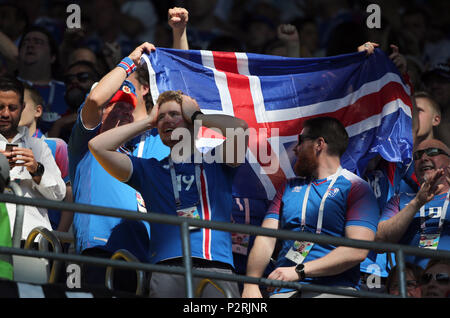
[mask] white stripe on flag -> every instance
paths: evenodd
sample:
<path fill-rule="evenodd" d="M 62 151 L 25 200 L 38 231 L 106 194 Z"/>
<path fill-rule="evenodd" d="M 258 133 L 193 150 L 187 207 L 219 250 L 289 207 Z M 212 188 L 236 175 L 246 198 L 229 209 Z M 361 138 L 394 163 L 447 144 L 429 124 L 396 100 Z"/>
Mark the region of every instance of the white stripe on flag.
<path fill-rule="evenodd" d="M 248 77 L 250 90 L 254 106 L 254 110 L 256 118 L 264 118 L 265 107 L 264 103 L 264 99 L 262 91 L 259 77 L 250 75 L 248 64 L 248 58 L 247 54 L 243 53 L 236 53 L 237 62 L 238 70 L 239 74 L 244 75 Z"/>
<path fill-rule="evenodd" d="M 295 135 L 293 136 L 284 136 L 272 137 L 268 139 L 268 140 L 272 147 L 271 148 L 276 154 L 279 159 L 279 163 L 283 172 L 288 179 L 296 176 L 293 170 L 293 168 L 289 158 L 287 149 L 281 145 L 297 141 L 299 136 Z M 271 141 L 275 138 L 278 138 L 278 141 L 276 143 Z"/>
<path fill-rule="evenodd" d="M 409 106 L 405 105 L 401 99 L 398 99 L 384 105 L 382 112 L 380 114 L 374 115 L 366 119 L 352 125 L 346 127 L 347 132 L 350 138 L 351 137 L 355 136 L 365 131 L 369 130 L 378 126 L 380 126 L 383 117 L 387 116 L 401 109 L 407 116 L 411 117 L 411 111 Z"/>
<path fill-rule="evenodd" d="M 149 77 L 149 81 L 150 91 L 153 101 L 154 105 L 156 105 L 156 102 L 159 96 L 159 90 L 157 86 L 156 78 L 156 74 L 148 57 L 146 54 L 143 54 L 141 58 L 141 65 L 142 63 L 142 59 L 144 60 L 147 65 Z"/>
<path fill-rule="evenodd" d="M 215 82 L 218 89 L 222 108 L 222 111 L 213 111 L 203 110 L 205 114 L 218 113 L 227 115 L 234 116 L 234 112 L 233 105 L 230 93 L 228 89 L 227 78 L 225 73 L 221 71 L 215 69 L 213 53 L 210 51 L 201 50 L 202 62 L 203 66 L 213 71 Z"/>
<path fill-rule="evenodd" d="M 262 112 L 255 112 L 258 123 L 270 122 L 287 121 L 295 119 L 318 115 L 325 113 L 334 112 L 345 107 L 352 104 L 364 96 L 378 92 L 386 85 L 391 82 L 396 82 L 402 85 L 409 96 L 409 87 L 405 86 L 399 76 L 394 73 L 388 73 L 378 80 L 366 83 L 363 85 L 356 91 L 340 99 L 330 100 L 314 104 L 296 107 L 287 109 L 269 110 Z"/>
<path fill-rule="evenodd" d="M 257 161 L 257 159 L 253 154 L 251 151 L 247 151 L 248 160 L 252 169 L 253 169 L 255 173 L 259 178 L 266 191 L 267 197 L 270 200 L 272 200 L 276 193 L 276 191 L 274 186 L 272 182 L 268 176 L 264 171 L 264 170 Z"/>

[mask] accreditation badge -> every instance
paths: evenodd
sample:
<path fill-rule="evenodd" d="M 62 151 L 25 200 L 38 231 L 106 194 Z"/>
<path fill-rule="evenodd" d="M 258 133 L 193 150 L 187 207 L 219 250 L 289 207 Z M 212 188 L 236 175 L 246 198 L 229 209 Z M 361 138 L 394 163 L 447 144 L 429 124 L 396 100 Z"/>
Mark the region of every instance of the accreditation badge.
<path fill-rule="evenodd" d="M 286 258 L 287 258 L 297 264 L 298 264 L 302 263 L 307 256 L 311 250 L 314 244 L 313 242 L 301 241 L 295 241 L 293 245 L 290 249 L 286 254 Z"/>
<path fill-rule="evenodd" d="M 249 240 L 250 236 L 249 234 L 236 233 L 232 233 L 232 252 L 238 254 L 243 255 L 247 255 L 248 253 Z"/>
<path fill-rule="evenodd" d="M 177 210 L 177 215 L 180 217 L 184 217 L 196 219 L 201 219 L 196 206 L 192 206 L 194 207 L 191 207 L 180 209 Z M 195 230 L 199 228 L 194 226 L 189 226 L 189 230 Z"/>
<path fill-rule="evenodd" d="M 426 248 L 436 250 L 438 246 L 439 242 L 440 236 L 439 234 L 421 234 L 419 243 L 419 247 L 422 248 Z"/>

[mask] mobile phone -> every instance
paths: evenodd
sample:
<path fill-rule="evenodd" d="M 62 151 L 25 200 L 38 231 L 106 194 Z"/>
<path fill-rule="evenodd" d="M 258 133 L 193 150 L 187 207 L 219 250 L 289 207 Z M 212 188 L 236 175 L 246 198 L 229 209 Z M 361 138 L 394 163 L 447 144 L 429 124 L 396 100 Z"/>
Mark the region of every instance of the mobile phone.
<path fill-rule="evenodd" d="M 14 151 L 13 150 L 13 147 L 18 147 L 18 144 L 13 144 L 7 143 L 5 149 L 5 151 L 10 152 Z"/>

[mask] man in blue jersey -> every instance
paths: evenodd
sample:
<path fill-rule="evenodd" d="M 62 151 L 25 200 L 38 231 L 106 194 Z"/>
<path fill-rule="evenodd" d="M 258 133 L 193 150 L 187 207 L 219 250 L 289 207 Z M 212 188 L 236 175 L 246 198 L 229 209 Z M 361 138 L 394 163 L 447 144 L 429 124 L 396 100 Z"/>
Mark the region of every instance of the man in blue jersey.
<path fill-rule="evenodd" d="M 238 165 L 244 161 L 248 141 L 245 135 L 247 124 L 243 120 L 227 115 L 208 115 L 202 113 L 196 101 L 178 91 L 166 91 L 160 95 L 149 116 L 144 120 L 112 129 L 91 140 L 89 146 L 95 157 L 109 173 L 119 180 L 127 183 L 142 193 L 145 203 L 149 203 L 151 211 L 170 215 L 216 221 L 230 222 L 232 207 L 232 182 Z M 194 267 L 217 272 L 232 273 L 233 264 L 231 233 L 204 228 L 190 228 L 191 249 Z M 151 263 L 182 266 L 182 244 L 179 226 L 164 224 L 152 224 L 151 251 Z M 158 127 L 158 132 L 164 144 L 171 148 L 171 155 L 161 160 L 153 159 L 143 159 L 117 152 L 117 147 L 136 135 L 154 128 Z M 151 277 L 150 297 L 185 297 L 184 276 L 154 272 Z M 223 136 L 227 137 L 224 143 L 201 158 L 194 145 L 194 120 L 199 120 L 204 127 L 218 129 Z M 204 297 L 224 297 L 212 284 L 204 290 Z M 237 284 L 232 282 L 221 282 L 235 297 L 239 296 Z M 194 286 L 201 280 L 195 277 Z"/>
<path fill-rule="evenodd" d="M 414 155 L 415 172 L 421 186 L 417 193 L 401 193 L 393 197 L 386 206 L 381 217 L 376 240 L 409 245 L 424 248 L 450 250 L 450 239 L 448 221 L 450 217 L 448 214 L 450 186 L 448 177 L 450 176 L 450 150 L 444 143 L 436 139 L 423 140 L 415 149 Z M 417 256 L 407 255 L 404 260 L 420 266 L 424 268 L 429 260 Z"/>
<path fill-rule="evenodd" d="M 88 141 L 99 134 L 113 127 L 137 120 L 147 116 L 147 109 L 143 95 L 147 94 L 149 90 L 148 85 L 142 85 L 137 79 L 134 63 L 139 61 L 142 54 L 156 49 L 152 44 L 144 43 L 137 48 L 116 67 L 103 77 L 97 85 L 90 92 L 80 110 L 69 141 L 69 164 L 70 176 L 73 186 L 74 202 L 125 209 L 136 212 L 146 212 L 140 193 L 111 177 L 94 158 L 88 148 Z M 148 261 L 149 227 L 147 223 L 89 214 L 75 213 L 73 224 L 77 252 L 86 255 L 110 258 L 113 253 L 120 249 L 126 249 L 141 261 Z M 152 157 L 161 158 L 166 156 L 170 150 L 162 144 L 156 131 L 148 131 L 122 146 L 120 150 L 141 157 Z M 86 266 L 82 277 L 85 283 L 104 285 L 105 273 L 105 267 Z M 137 290 L 133 281 L 136 275 L 126 276 L 118 275 L 117 269 L 114 276 L 117 283 L 114 288 L 130 291 Z"/>
<path fill-rule="evenodd" d="M 298 159 L 293 169 L 298 177 L 289 180 L 279 189 L 267 213 L 262 226 L 268 228 L 290 230 L 296 232 L 302 231 L 339 237 L 372 241 L 375 237 L 379 215 L 377 202 L 368 184 L 363 179 L 340 167 L 340 158 L 347 148 L 348 136 L 343 125 L 334 118 L 320 117 L 306 121 L 300 135 L 298 144 L 294 150 Z M 301 242 L 293 240 L 284 240 L 275 265 L 276 269 L 268 275 L 268 279 L 287 281 L 299 281 L 303 284 L 315 284 L 354 289 L 358 287 L 360 274 L 359 265 L 367 256 L 368 251 L 344 246 L 322 245 L 311 242 Z M 272 237 L 258 236 L 250 253 L 247 268 L 247 276 L 261 277 L 270 260 L 275 247 L 276 239 Z M 323 297 L 331 295 L 284 289 L 274 291 L 271 297 Z M 258 285 L 244 284 L 243 297 L 262 297 Z"/>

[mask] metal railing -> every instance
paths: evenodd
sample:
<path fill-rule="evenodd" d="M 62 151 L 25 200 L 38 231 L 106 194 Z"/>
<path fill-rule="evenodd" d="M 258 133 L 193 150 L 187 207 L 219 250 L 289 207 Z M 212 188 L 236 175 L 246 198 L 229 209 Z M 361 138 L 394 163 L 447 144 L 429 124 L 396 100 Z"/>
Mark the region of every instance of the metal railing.
<path fill-rule="evenodd" d="M 286 230 L 276 230 L 250 225 L 185 218 L 157 213 L 138 213 L 134 211 L 60 201 L 55 201 L 44 199 L 29 198 L 8 194 L 0 193 L 0 202 L 7 202 L 19 205 L 28 205 L 57 210 L 65 210 L 74 212 L 116 217 L 134 220 L 141 220 L 153 223 L 162 223 L 180 226 L 183 252 L 183 267 L 142 263 L 133 261 L 127 262 L 73 254 L 66 254 L 4 247 L 0 247 L 0 254 L 29 256 L 101 266 L 109 266 L 137 271 L 158 272 L 173 274 L 184 275 L 186 284 L 186 294 L 188 298 L 194 298 L 193 276 L 211 279 L 263 285 L 278 288 L 290 288 L 302 291 L 307 291 L 357 297 L 386 298 L 407 297 L 406 290 L 406 282 L 404 270 L 405 266 L 404 254 L 413 255 L 426 258 L 450 259 L 450 251 L 424 249 L 405 245 L 358 240 L 301 232 L 294 232 Z M 395 253 L 399 271 L 398 277 L 400 290 L 400 296 L 386 294 L 360 290 L 356 291 L 328 286 L 271 280 L 264 278 L 258 278 L 242 275 L 219 273 L 199 270 L 192 267 L 190 245 L 189 226 L 202 227 L 228 232 L 274 237 L 285 240 L 311 241 L 320 244 L 329 244 L 371 250 L 378 252 L 386 252 Z"/>

